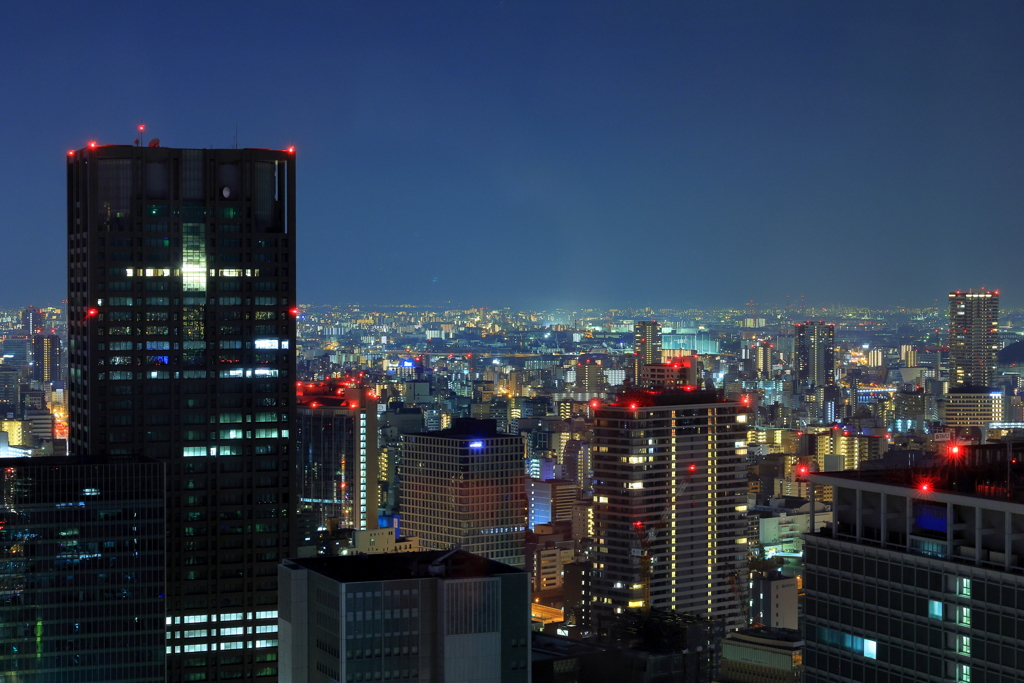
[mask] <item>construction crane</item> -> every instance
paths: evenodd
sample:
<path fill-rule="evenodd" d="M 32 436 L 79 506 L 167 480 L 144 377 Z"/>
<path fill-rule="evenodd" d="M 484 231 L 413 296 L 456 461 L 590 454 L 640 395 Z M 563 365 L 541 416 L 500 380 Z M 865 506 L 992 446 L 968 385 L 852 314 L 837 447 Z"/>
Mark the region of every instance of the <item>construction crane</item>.
<path fill-rule="evenodd" d="M 740 576 L 738 570 L 730 563 L 725 563 L 728 573 L 728 580 L 732 591 L 736 599 L 744 620 L 744 626 L 752 625 L 749 612 L 749 606 L 743 595 L 739 586 Z"/>
<path fill-rule="evenodd" d="M 633 523 L 633 529 L 638 548 L 634 548 L 634 554 L 638 554 L 640 558 L 642 599 L 641 604 L 641 611 L 646 614 L 651 611 L 651 584 L 653 573 L 653 560 L 651 548 L 658 529 L 667 525 L 676 507 L 674 503 L 666 505 L 658 519 L 648 525 L 640 519 Z M 698 467 L 692 463 L 674 495 L 677 501 L 684 493 L 696 472 Z"/>

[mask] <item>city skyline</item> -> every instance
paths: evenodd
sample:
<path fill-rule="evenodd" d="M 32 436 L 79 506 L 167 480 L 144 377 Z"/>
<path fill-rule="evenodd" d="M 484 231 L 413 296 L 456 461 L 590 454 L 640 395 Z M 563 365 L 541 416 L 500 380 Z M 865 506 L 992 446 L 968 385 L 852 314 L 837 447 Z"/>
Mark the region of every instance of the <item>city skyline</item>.
<path fill-rule="evenodd" d="M 140 119 L 167 147 L 224 148 L 238 146 L 295 146 L 304 159 L 303 224 L 308 227 L 299 250 L 299 301 L 458 301 L 500 307 L 739 306 L 755 294 L 769 304 L 842 301 L 871 307 L 931 305 L 955 288 L 1000 288 L 1010 309 L 1023 302 L 1003 273 L 1012 272 L 1011 242 L 1024 214 L 1016 199 L 1024 150 L 1020 113 L 1024 10 L 1013 5 L 866 4 L 844 8 L 811 4 L 619 7 L 456 5 L 444 13 L 391 5 L 272 12 L 267 4 L 248 5 L 247 11 L 188 4 L 169 14 L 153 6 L 46 9 L 46 4 L 14 7 L 1 54 L 18 68 L 1 79 L 15 106 L 0 112 L 10 154 L 21 161 L 0 171 L 7 242 L 0 264 L 12 276 L 0 305 L 61 300 L 61 252 L 39 249 L 40 236 L 60 237 L 60 156 L 89 142 L 131 145 Z M 617 255 L 623 242 L 647 245 L 639 281 Z M 196 19 L 221 27 L 215 46 L 187 38 Z M 965 234 L 978 235 L 978 246 L 957 251 L 957 276 L 946 273 L 950 250 Z M 116 48 L 81 48 L 82 35 L 123 35 Z M 273 107 L 255 107 L 258 98 L 277 90 Z M 67 116 L 63 101 L 75 101 L 75 117 Z M 251 54 L 253 69 L 234 66 Z"/>

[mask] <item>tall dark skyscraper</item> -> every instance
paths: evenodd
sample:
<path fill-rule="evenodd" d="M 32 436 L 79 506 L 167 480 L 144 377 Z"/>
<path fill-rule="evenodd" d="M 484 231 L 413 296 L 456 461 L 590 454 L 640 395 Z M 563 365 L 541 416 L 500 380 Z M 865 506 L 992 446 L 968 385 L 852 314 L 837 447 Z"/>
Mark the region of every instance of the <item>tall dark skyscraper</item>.
<path fill-rule="evenodd" d="M 983 290 L 975 293 L 973 289 L 967 292 L 956 291 L 949 294 L 949 365 L 951 386 L 968 386 L 988 387 L 995 377 L 997 368 L 999 292 Z"/>
<path fill-rule="evenodd" d="M 803 384 L 816 387 L 831 386 L 835 381 L 835 360 L 834 325 L 821 322 L 808 321 L 795 326 L 795 349 L 798 380 Z"/>
<path fill-rule="evenodd" d="M 295 357 L 295 158 L 294 151 L 185 149 L 93 145 L 68 155 L 69 452 L 74 455 L 146 454 L 167 464 L 167 632 L 168 680 L 211 680 L 276 675 L 277 563 L 295 549 L 292 484 Z"/>

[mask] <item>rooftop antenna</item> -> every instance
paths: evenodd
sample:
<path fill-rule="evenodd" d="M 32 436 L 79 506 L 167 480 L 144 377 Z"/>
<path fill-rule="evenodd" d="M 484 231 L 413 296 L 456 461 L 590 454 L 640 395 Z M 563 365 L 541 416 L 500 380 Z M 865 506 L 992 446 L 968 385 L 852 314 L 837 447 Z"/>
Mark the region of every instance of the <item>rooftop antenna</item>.
<path fill-rule="evenodd" d="M 144 137 L 145 125 L 141 119 L 138 125 L 139 136 L 136 140 L 136 146 L 143 146 L 144 142 Z"/>

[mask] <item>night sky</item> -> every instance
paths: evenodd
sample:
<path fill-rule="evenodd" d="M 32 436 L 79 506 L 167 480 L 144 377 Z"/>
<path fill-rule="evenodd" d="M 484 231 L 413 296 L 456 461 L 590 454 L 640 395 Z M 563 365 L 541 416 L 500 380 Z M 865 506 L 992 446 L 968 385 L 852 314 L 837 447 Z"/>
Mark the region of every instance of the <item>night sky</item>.
<path fill-rule="evenodd" d="M 89 142 L 131 144 L 140 118 L 165 147 L 231 147 L 237 123 L 239 147 L 298 148 L 298 294 L 302 303 L 423 304 L 448 300 L 467 305 L 535 308 L 645 305 L 680 308 L 779 304 L 806 295 L 808 303 L 883 307 L 940 305 L 951 288 L 1000 287 L 1006 306 L 1024 305 L 1021 265 L 1024 202 L 1024 2 L 979 2 L 446 2 L 6 2 L 0 28 L 0 134 L 8 155 L 0 168 L 0 306 L 57 303 L 66 297 L 65 155 Z"/>

